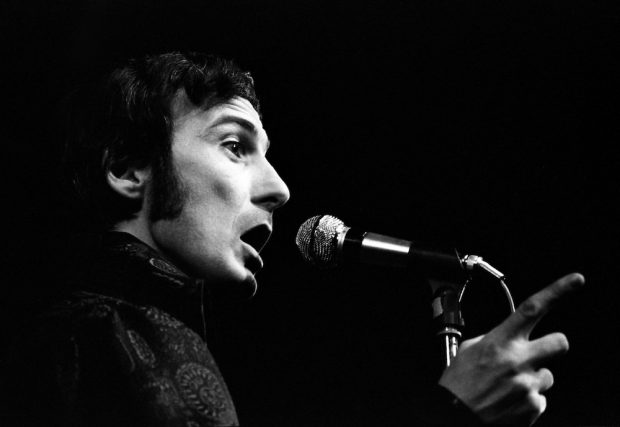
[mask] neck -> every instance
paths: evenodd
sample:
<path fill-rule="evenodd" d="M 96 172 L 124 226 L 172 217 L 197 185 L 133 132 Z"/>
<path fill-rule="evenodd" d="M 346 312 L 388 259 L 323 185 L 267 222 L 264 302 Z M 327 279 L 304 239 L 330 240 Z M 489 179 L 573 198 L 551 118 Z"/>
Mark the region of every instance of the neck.
<path fill-rule="evenodd" d="M 153 239 L 148 222 L 141 211 L 137 216 L 130 219 L 120 221 L 111 227 L 111 231 L 125 232 L 132 235 L 158 251 L 159 249 Z"/>

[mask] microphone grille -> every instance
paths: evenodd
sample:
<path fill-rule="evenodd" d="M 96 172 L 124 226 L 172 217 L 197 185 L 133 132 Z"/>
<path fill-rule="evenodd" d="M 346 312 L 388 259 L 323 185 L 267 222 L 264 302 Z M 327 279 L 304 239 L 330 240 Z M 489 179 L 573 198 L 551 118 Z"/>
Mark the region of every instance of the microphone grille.
<path fill-rule="evenodd" d="M 338 218 L 328 215 L 317 215 L 305 221 L 299 228 L 296 238 L 296 244 L 304 259 L 315 266 L 328 268 L 336 266 L 337 262 L 338 248 L 338 237 L 346 228 L 345 224 Z"/>

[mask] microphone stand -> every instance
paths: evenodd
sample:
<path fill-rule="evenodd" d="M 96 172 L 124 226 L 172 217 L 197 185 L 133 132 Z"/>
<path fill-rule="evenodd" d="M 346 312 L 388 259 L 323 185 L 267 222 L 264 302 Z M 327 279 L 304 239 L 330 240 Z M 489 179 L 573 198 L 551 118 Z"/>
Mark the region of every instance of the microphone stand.
<path fill-rule="evenodd" d="M 439 282 L 430 282 L 434 291 L 432 303 L 433 315 L 433 321 L 436 327 L 436 332 L 443 354 L 443 368 L 450 366 L 452 360 L 456 355 L 462 336 L 462 330 L 464 323 L 461 313 L 459 298 L 459 288 L 463 289 L 464 285 L 460 287 L 451 283 Z"/>

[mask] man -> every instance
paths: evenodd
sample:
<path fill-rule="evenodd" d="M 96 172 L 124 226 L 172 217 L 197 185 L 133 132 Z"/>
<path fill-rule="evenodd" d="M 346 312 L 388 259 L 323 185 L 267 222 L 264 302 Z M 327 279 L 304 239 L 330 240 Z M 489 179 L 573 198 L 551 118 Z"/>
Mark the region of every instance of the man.
<path fill-rule="evenodd" d="M 205 342 L 204 302 L 215 287 L 224 287 L 251 295 L 256 291 L 255 273 L 262 267 L 261 250 L 271 233 L 273 212 L 290 198 L 288 188 L 265 157 L 270 144 L 262 123 L 252 78 L 228 61 L 205 55 L 172 53 L 135 60 L 113 72 L 99 92 L 88 92 L 80 101 L 68 150 L 68 165 L 77 188 L 100 214 L 108 230 L 97 258 L 77 277 L 72 294 L 35 322 L 37 333 L 23 351 L 28 362 L 19 372 L 15 393 L 20 424 L 68 425 L 238 426 L 236 411 L 226 385 Z M 530 342 L 527 336 L 537 321 L 560 297 L 584 282 L 578 274 L 563 278 L 529 299 L 505 322 L 485 336 L 464 342 L 458 355 L 439 381 L 437 401 L 443 408 L 439 422 L 531 424 L 546 408 L 542 393 L 554 383 L 551 373 L 541 366 L 550 358 L 567 350 L 567 339 L 561 334 L 549 335 Z M 44 408 L 38 414 L 28 413 L 33 401 Z"/>

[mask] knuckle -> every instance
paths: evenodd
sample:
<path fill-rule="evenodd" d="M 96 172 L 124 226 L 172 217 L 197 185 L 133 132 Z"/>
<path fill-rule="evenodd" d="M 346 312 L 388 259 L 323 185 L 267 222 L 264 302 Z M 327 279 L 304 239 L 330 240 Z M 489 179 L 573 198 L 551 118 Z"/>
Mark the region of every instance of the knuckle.
<path fill-rule="evenodd" d="M 533 425 L 546 409 L 546 398 L 538 393 L 536 392 L 529 392 L 521 402 L 520 407 L 518 421 L 518 425 Z"/>
<path fill-rule="evenodd" d="M 532 408 L 532 412 L 538 416 L 544 412 L 546 408 L 546 401 L 545 397 L 535 392 L 531 392 L 533 393 L 528 394 L 528 405 Z"/>
<path fill-rule="evenodd" d="M 526 319 L 535 319 L 539 317 L 543 314 L 544 309 L 542 304 L 538 301 L 532 298 L 529 298 L 520 304 L 518 308 L 518 312 Z"/>
<path fill-rule="evenodd" d="M 532 393 L 528 393 L 526 397 L 526 402 L 527 406 L 535 411 L 537 410 L 539 406 L 539 402 L 537 398 L 537 396 L 533 391 Z"/>
<path fill-rule="evenodd" d="M 524 396 L 524 406 L 528 409 L 526 410 L 532 414 L 541 415 L 545 408 L 545 404 L 544 397 L 536 392 L 533 391 L 528 393 L 528 394 Z"/>
<path fill-rule="evenodd" d="M 513 393 L 517 396 L 522 396 L 526 401 L 529 405 L 529 397 L 531 393 L 532 389 L 532 380 L 525 375 L 519 375 L 513 378 Z"/>
<path fill-rule="evenodd" d="M 536 422 L 536 421 L 546 409 L 546 398 L 538 393 L 536 392 L 530 392 L 522 396 L 522 397 L 518 405 L 518 409 L 515 412 L 515 418 L 509 422 L 509 424 L 522 425 L 526 425 L 530 426 Z"/>
<path fill-rule="evenodd" d="M 514 352 L 508 350 L 496 342 L 491 341 L 484 344 L 481 349 L 480 355 L 477 361 L 478 367 L 484 369 L 496 369 L 500 367 L 509 372 L 516 372 L 518 363 Z"/>

